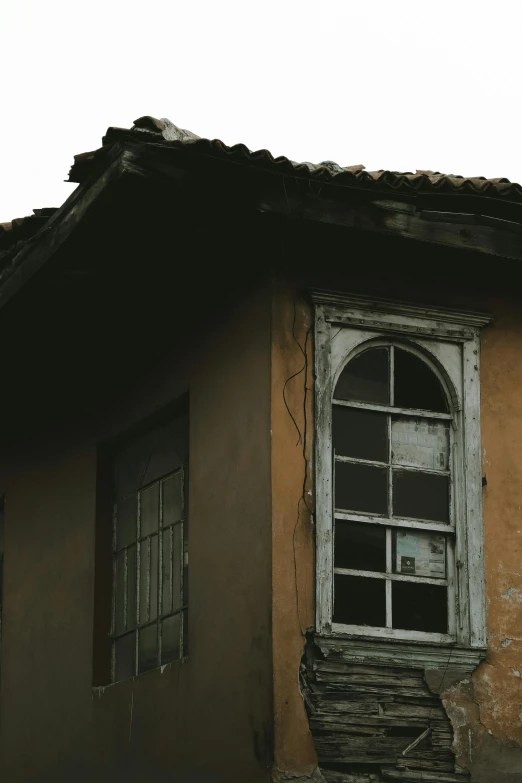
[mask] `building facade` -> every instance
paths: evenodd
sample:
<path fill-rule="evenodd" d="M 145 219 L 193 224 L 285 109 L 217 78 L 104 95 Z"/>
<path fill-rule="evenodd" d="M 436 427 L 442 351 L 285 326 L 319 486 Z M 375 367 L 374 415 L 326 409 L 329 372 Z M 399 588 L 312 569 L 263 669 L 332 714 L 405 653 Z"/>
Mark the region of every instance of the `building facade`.
<path fill-rule="evenodd" d="M 284 781 L 516 783 L 522 774 L 521 442 L 522 322 L 515 268 L 522 255 L 522 188 L 506 181 L 468 180 L 423 172 L 407 175 L 301 164 L 195 137 L 165 121 L 141 118 L 130 131 L 110 128 L 99 151 L 77 156 L 70 175 L 79 186 L 63 206 L 5 226 L 0 237 L 0 297 L 3 344 L 0 555 L 3 569 L 0 705 L 0 775 L 7 781 L 83 780 Z"/>

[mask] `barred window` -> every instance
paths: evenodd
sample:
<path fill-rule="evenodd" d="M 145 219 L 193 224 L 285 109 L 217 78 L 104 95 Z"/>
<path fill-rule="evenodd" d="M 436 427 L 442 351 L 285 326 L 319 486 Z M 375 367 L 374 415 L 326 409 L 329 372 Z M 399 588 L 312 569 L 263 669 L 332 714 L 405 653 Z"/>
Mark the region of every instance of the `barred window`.
<path fill-rule="evenodd" d="M 115 456 L 113 480 L 113 586 L 111 637 L 112 641 L 112 681 L 119 681 L 186 656 L 188 651 L 188 418 L 184 415 L 133 440 Z"/>
<path fill-rule="evenodd" d="M 1 666 L 2 634 L 3 606 L 3 571 L 4 549 L 4 497 L 0 497 L 0 502 L 0 668 Z"/>

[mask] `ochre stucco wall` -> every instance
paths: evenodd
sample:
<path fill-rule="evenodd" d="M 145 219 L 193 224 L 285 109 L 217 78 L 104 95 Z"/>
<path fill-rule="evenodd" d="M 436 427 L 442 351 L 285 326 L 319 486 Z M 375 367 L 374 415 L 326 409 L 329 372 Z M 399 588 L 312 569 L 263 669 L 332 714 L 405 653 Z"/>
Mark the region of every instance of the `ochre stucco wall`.
<path fill-rule="evenodd" d="M 172 345 L 159 353 L 154 367 L 135 362 L 133 382 L 94 412 L 87 423 L 53 420 L 47 436 L 25 433 L 1 485 L 6 497 L 6 527 L 1 699 L 0 780 L 12 783 L 173 780 L 177 783 L 267 782 L 272 761 L 271 553 L 270 458 L 270 296 L 262 289 L 213 313 L 207 325 L 186 323 L 184 333 L 173 327 Z M 190 395 L 190 499 L 189 660 L 183 666 L 178 663 L 105 688 L 92 690 L 92 674 L 96 444 L 121 432 L 189 389 Z M 24 411 L 10 410 L 9 415 L 23 423 Z M 71 371 L 65 350 L 63 384 Z M 154 339 L 143 325 L 145 347 Z M 34 418 L 45 420 L 43 407 Z"/>
<path fill-rule="evenodd" d="M 483 311 L 493 314 L 493 323 L 483 330 L 481 342 L 481 413 L 483 469 L 488 485 L 483 489 L 485 565 L 487 612 L 487 660 L 470 676 L 458 681 L 442 694 L 455 734 L 454 747 L 458 764 L 470 770 L 475 783 L 516 783 L 522 779 L 522 307 L 515 297 L 505 295 L 494 298 L 467 290 L 432 287 L 429 291 L 419 285 L 356 284 L 337 286 L 339 290 L 367 293 L 421 303 Z M 296 430 L 280 394 L 285 380 L 303 366 L 302 346 L 313 316 L 309 305 L 292 288 L 281 285 L 275 289 L 273 311 L 272 356 L 272 424 L 273 570 L 274 603 L 273 616 L 276 768 L 309 776 L 316 763 L 297 679 L 304 630 L 313 620 L 313 587 L 306 575 L 313 560 L 313 532 L 306 512 L 297 517 L 297 502 L 302 493 L 304 464 Z M 302 373 L 286 384 L 287 401 L 301 432 L 303 424 L 304 386 Z M 307 461 L 313 446 L 311 421 L 308 417 Z M 309 472 L 305 491 L 312 491 Z M 294 574 L 294 528 L 296 541 Z M 308 406 L 313 392 L 307 391 Z M 309 389 L 314 385 L 310 374 Z M 292 332 L 295 311 L 294 339 Z"/>
<path fill-rule="evenodd" d="M 488 481 L 483 493 L 488 658 L 474 674 L 471 682 L 457 688 L 452 700 L 466 709 L 466 725 L 457 726 L 456 746 L 462 764 L 472 770 L 477 781 L 522 779 L 522 309 L 517 301 L 507 297 L 484 301 L 481 306 L 494 315 L 493 323 L 483 331 L 481 342 L 481 414 L 483 473 Z M 464 722 L 462 713 L 456 724 Z M 469 687 L 469 698 L 463 697 Z"/>
<path fill-rule="evenodd" d="M 313 314 L 309 305 L 289 288 L 280 282 L 274 283 L 272 309 L 271 447 L 272 505 L 272 629 L 273 646 L 275 755 L 273 776 L 275 780 L 312 775 L 317 765 L 317 759 L 299 686 L 299 670 L 307 630 L 314 627 L 314 535 L 310 511 L 313 507 L 311 475 L 311 452 L 313 441 Z"/>

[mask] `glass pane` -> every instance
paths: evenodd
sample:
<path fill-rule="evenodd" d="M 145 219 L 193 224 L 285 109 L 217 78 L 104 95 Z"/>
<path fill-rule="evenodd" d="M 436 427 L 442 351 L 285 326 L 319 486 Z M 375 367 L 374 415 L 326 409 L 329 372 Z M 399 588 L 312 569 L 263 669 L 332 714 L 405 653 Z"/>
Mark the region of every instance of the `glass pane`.
<path fill-rule="evenodd" d="M 118 501 L 116 509 L 116 548 L 119 549 L 132 543 L 136 540 L 137 526 L 137 499 L 135 494 Z"/>
<path fill-rule="evenodd" d="M 182 564 L 181 541 L 181 537 L 182 529 L 180 523 L 173 528 L 173 559 L 172 563 L 173 573 L 173 600 L 172 607 L 173 611 L 177 611 L 181 605 L 181 574 Z"/>
<path fill-rule="evenodd" d="M 141 542 L 140 551 L 140 585 L 139 590 L 140 596 L 139 619 L 140 625 L 148 622 L 150 618 L 149 613 L 149 607 L 150 585 L 149 579 L 150 575 L 149 564 L 149 555 L 150 539 Z"/>
<path fill-rule="evenodd" d="M 334 563 L 335 567 L 384 572 L 386 571 L 386 528 L 376 525 L 340 520 L 335 521 L 335 532 Z"/>
<path fill-rule="evenodd" d="M 159 485 L 156 484 L 140 492 L 140 536 L 143 537 L 158 530 L 159 520 Z"/>
<path fill-rule="evenodd" d="M 334 451 L 338 455 L 375 461 L 388 462 L 387 414 L 338 406 L 334 405 L 332 426 Z"/>
<path fill-rule="evenodd" d="M 385 610 L 385 588 L 386 580 L 334 574 L 334 607 L 333 622 L 338 623 L 358 625 L 366 625 L 376 627 L 384 627 L 386 622 Z"/>
<path fill-rule="evenodd" d="M 0 499 L 0 559 L 2 559 L 4 550 L 4 505 L 5 501 L 3 496 Z"/>
<path fill-rule="evenodd" d="M 446 536 L 428 531 L 408 530 L 396 530 L 395 535 L 395 572 L 405 574 L 435 578 L 446 578 Z"/>
<path fill-rule="evenodd" d="M 406 466 L 421 467 L 437 470 L 447 470 L 449 466 L 449 424 L 445 422 L 439 422 L 403 417 L 392 418 L 392 463 Z"/>
<path fill-rule="evenodd" d="M 180 471 L 162 482 L 163 500 L 163 526 L 165 527 L 181 520 L 182 514 L 182 472 Z"/>
<path fill-rule="evenodd" d="M 350 463 L 336 462 L 335 467 L 335 507 L 341 509 L 371 513 L 383 515 L 387 514 L 387 469 L 368 465 Z"/>
<path fill-rule="evenodd" d="M 150 619 L 156 619 L 158 615 L 158 594 L 159 562 L 158 537 L 157 535 L 152 537 L 150 541 L 151 559 L 150 588 Z"/>
<path fill-rule="evenodd" d="M 139 643 L 138 658 L 139 672 L 155 668 L 158 664 L 157 637 L 157 624 L 155 623 L 139 631 Z"/>
<path fill-rule="evenodd" d="M 123 551 L 116 556 L 116 574 L 115 597 L 115 634 L 119 634 L 123 633 L 125 629 L 124 624 L 124 599 L 125 593 L 124 589 L 125 569 L 125 552 Z"/>
<path fill-rule="evenodd" d="M 179 659 L 180 657 L 180 621 L 181 617 L 179 613 L 168 618 L 162 622 L 162 663 Z"/>
<path fill-rule="evenodd" d="M 161 426 L 143 433 L 135 438 L 118 453 L 115 459 L 114 470 L 114 487 L 117 500 L 136 492 L 140 488 L 180 468 L 188 458 L 188 416 L 185 414 Z"/>
<path fill-rule="evenodd" d="M 447 633 L 447 587 L 408 582 L 392 582 L 392 606 L 393 628 L 438 633 Z"/>
<path fill-rule="evenodd" d="M 163 531 L 162 578 L 162 614 L 169 614 L 172 610 L 172 585 L 171 583 L 172 573 L 171 530 Z"/>
<path fill-rule="evenodd" d="M 389 354 L 387 348 L 374 348 L 365 351 L 357 356 L 347 364 L 340 376 L 335 388 L 334 399 L 348 400 L 382 404 L 389 404 Z"/>
<path fill-rule="evenodd" d="M 414 408 L 442 412 L 449 412 L 445 395 L 437 377 L 424 361 L 407 351 L 395 347 L 394 366 L 394 406 L 405 408 Z"/>
<path fill-rule="evenodd" d="M 121 451 L 117 456 L 115 460 L 115 469 L 114 473 L 115 483 L 115 492 L 117 500 L 136 492 L 141 484 L 140 480 L 143 474 L 143 467 L 147 452 L 144 447 L 141 439 L 134 442 Z"/>
<path fill-rule="evenodd" d="M 136 624 L 136 584 L 137 578 L 136 555 L 136 546 L 131 546 L 127 551 L 127 620 L 126 631 L 135 628 Z"/>
<path fill-rule="evenodd" d="M 185 657 L 188 655 L 189 643 L 189 635 L 188 614 L 188 610 L 186 609 L 182 611 L 183 625 L 183 654 Z"/>
<path fill-rule="evenodd" d="M 448 476 L 407 471 L 393 470 L 393 513 L 395 517 L 404 517 L 449 523 L 449 483 Z"/>
<path fill-rule="evenodd" d="M 132 678 L 135 674 L 135 634 L 134 632 L 115 640 L 115 682 Z"/>
<path fill-rule="evenodd" d="M 189 588 L 188 573 L 188 565 L 189 561 L 188 548 L 188 541 L 184 539 L 183 569 L 183 605 L 186 606 L 188 605 L 188 592 Z M 182 531 L 185 532 L 185 525 Z"/>
<path fill-rule="evenodd" d="M 188 417 L 184 416 L 170 422 L 154 431 L 153 447 L 147 465 L 142 484 L 147 484 L 179 469 L 187 458 L 188 452 Z"/>

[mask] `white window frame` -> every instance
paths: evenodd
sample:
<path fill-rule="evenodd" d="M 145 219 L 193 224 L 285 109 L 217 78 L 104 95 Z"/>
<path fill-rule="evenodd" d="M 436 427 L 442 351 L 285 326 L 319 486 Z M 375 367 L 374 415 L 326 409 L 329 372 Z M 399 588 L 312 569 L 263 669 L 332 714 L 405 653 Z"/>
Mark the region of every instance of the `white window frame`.
<path fill-rule="evenodd" d="M 315 410 L 316 414 L 315 463 L 316 585 L 316 633 L 326 636 L 375 640 L 392 640 L 439 646 L 484 649 L 486 641 L 482 506 L 482 470 L 480 424 L 480 329 L 492 320 L 488 315 L 443 309 L 425 308 L 397 302 L 317 291 L 312 293 L 315 310 Z M 455 536 L 454 565 L 448 564 L 448 580 L 454 596 L 454 612 L 450 610 L 450 634 L 439 634 L 362 626 L 346 626 L 332 623 L 333 599 L 333 543 L 334 508 L 333 493 L 332 403 L 335 384 L 343 368 L 365 343 L 377 345 L 379 341 L 408 346 L 425 358 L 440 377 L 452 402 L 452 457 L 454 465 L 452 498 Z M 432 526 L 452 530 L 452 524 Z"/>

